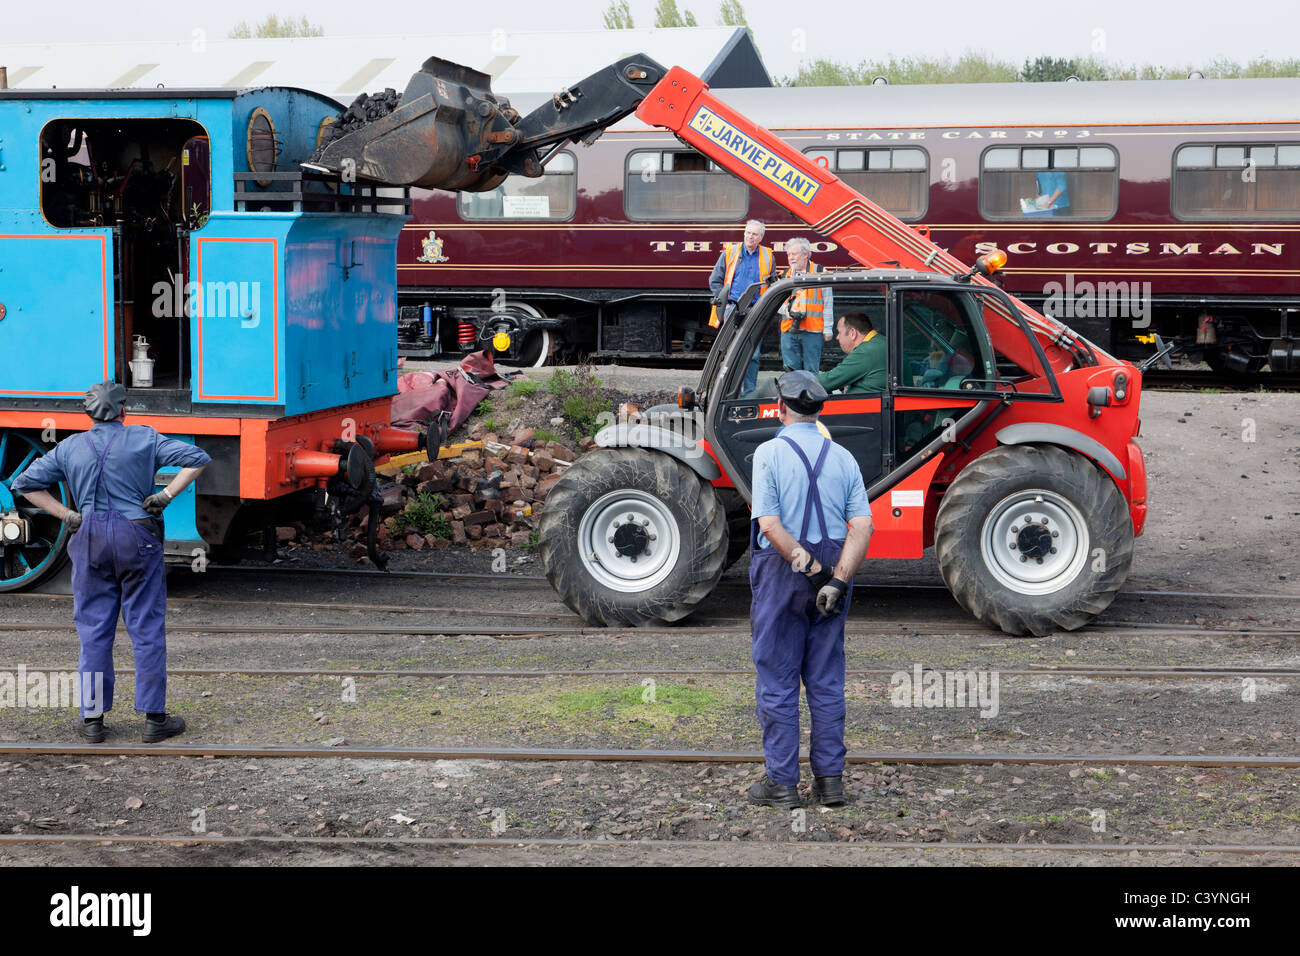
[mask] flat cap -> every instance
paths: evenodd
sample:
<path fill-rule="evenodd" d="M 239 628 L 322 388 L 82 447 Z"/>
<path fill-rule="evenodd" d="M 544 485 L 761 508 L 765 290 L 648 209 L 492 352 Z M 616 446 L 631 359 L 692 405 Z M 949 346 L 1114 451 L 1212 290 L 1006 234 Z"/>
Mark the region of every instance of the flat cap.
<path fill-rule="evenodd" d="M 812 372 L 805 370 L 798 370 L 785 373 L 777 381 L 777 392 L 779 397 L 794 411 L 800 414 L 814 414 L 820 411 L 828 396 L 827 392 Z"/>
<path fill-rule="evenodd" d="M 112 421 L 117 419 L 123 411 L 126 398 L 126 389 L 120 383 L 104 382 L 93 386 L 87 391 L 83 405 L 86 415 L 97 421 Z"/>

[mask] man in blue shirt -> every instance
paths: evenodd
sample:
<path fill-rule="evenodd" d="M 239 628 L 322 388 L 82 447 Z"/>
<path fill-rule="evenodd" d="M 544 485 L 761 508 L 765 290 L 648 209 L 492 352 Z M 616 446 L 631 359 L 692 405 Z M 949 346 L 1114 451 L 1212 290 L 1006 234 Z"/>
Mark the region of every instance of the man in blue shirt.
<path fill-rule="evenodd" d="M 1039 195 L 1035 203 L 1042 215 L 1054 215 L 1068 213 L 1070 204 L 1065 173 L 1057 170 L 1045 170 L 1035 174 L 1037 188 Z"/>
<path fill-rule="evenodd" d="M 784 374 L 778 381 L 778 414 L 783 427 L 775 438 L 760 445 L 754 455 L 751 536 L 752 631 L 758 717 L 762 726 L 766 773 L 749 791 L 751 802 L 790 809 L 798 806 L 799 688 L 802 677 L 811 716 L 810 760 L 814 779 L 810 796 L 828 807 L 845 803 L 843 787 L 845 704 L 844 628 L 855 574 L 866 553 L 872 531 L 870 509 L 859 465 L 850 452 L 832 442 L 816 419 L 828 394 L 811 372 L 800 370 Z"/>
<path fill-rule="evenodd" d="M 90 431 L 68 437 L 15 478 L 10 489 L 66 523 L 73 533 L 68 546 L 73 565 L 74 617 L 82 647 L 78 668 L 82 697 L 82 735 L 91 742 L 102 742 L 106 735 L 102 715 L 111 709 L 114 685 L 112 649 L 119 612 L 123 617 L 134 648 L 136 671 L 135 709 L 147 715 L 142 740 L 153 743 L 184 732 L 184 719 L 166 714 L 165 580 L 161 515 L 166 506 L 199 475 L 211 458 L 193 444 L 162 437 L 150 426 L 124 426 L 126 390 L 122 385 L 105 382 L 89 389 L 83 406 L 95 423 Z M 154 474 L 159 467 L 182 467 L 164 490 L 154 494 Z M 68 509 L 45 489 L 66 481 L 77 509 Z M 97 685 L 102 674 L 103 700 L 87 701 L 88 689 Z"/>
<path fill-rule="evenodd" d="M 765 291 L 775 272 L 774 250 L 761 244 L 766 226 L 759 220 L 750 220 L 746 225 L 743 244 L 727 244 L 712 271 L 709 283 L 714 299 L 714 305 L 710 318 L 710 325 L 717 328 L 723 319 L 728 317 L 747 289 L 755 283 L 761 283 L 760 296 Z M 762 345 L 761 340 L 746 371 L 742 387 L 744 393 L 752 392 L 756 386 Z M 729 290 L 726 303 L 719 300 L 725 290 Z M 725 310 L 720 316 L 719 309 Z"/>

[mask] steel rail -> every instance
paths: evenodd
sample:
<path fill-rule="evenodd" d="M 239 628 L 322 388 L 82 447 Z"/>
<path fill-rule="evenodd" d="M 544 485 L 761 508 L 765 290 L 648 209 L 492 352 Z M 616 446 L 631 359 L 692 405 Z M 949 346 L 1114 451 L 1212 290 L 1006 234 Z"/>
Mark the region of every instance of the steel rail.
<path fill-rule="evenodd" d="M 172 621 L 167 622 L 167 630 L 174 633 L 205 634 L 454 636 L 487 636 L 499 639 L 520 639 L 564 635 L 623 637 L 630 635 L 709 636 L 750 636 L 749 619 L 722 621 L 711 625 L 627 628 L 568 625 L 513 627 L 490 624 L 456 626 L 416 624 L 380 625 L 364 622 L 349 624 L 309 622 L 293 625 L 194 624 Z M 1054 632 L 1045 636 L 1200 636 L 1211 634 L 1230 636 L 1299 636 L 1300 629 L 1278 629 L 1174 627 L 1133 623 L 1124 626 L 1083 628 L 1075 631 Z M 847 627 L 845 637 L 899 636 L 898 631 L 950 631 L 940 636 L 997 636 L 1001 633 L 953 627 L 953 622 L 900 622 L 889 628 Z M 19 622 L 0 622 L 0 633 L 46 632 L 76 633 L 75 624 L 34 621 Z M 1016 637 L 1002 634 L 1009 640 L 1043 640 L 1039 637 Z M 119 624 L 118 632 L 125 633 L 125 628 Z"/>
<path fill-rule="evenodd" d="M 205 574 L 216 571 L 249 574 L 264 573 L 271 576 L 292 574 L 335 575 L 365 577 L 377 580 L 400 578 L 435 578 L 456 581 L 483 581 L 536 584 L 550 588 L 549 580 L 543 575 L 528 575 L 504 573 L 443 572 L 411 569 L 382 572 L 357 568 L 256 567 L 237 565 L 209 565 Z M 1195 592 L 1140 589 L 1119 591 L 1117 596 L 1174 597 L 1209 597 L 1227 599 L 1247 599 L 1300 600 L 1300 594 L 1250 593 L 1238 592 Z M 944 584 L 892 583 L 855 582 L 854 589 L 907 590 L 948 590 Z M 722 578 L 717 586 L 734 586 L 748 588 L 749 584 L 745 577 Z"/>
<path fill-rule="evenodd" d="M 182 834 L 171 836 L 121 834 L 22 834 L 0 834 L 0 844 L 122 844 L 167 845 L 179 849 L 205 845 L 337 845 L 469 848 L 558 848 L 573 849 L 622 848 L 734 848 L 738 842 L 687 839 L 565 838 L 488 838 L 258 835 L 230 835 Z M 908 851 L 915 850 L 1046 852 L 1155 853 L 1300 854 L 1300 844 L 1124 844 L 927 842 L 883 841 L 745 840 L 744 846 L 821 851 L 868 850 Z"/>
<path fill-rule="evenodd" d="M 611 669 L 456 669 L 452 668 L 388 669 L 287 668 L 197 667 L 167 668 L 168 677 L 209 677 L 213 676 L 367 678 L 491 678 L 534 679 L 554 677 L 644 677 L 733 676 L 753 678 L 754 668 L 697 667 L 693 668 L 661 668 L 648 664 L 636 667 Z M 1278 679 L 1300 677 L 1300 668 L 1238 667 L 1214 669 L 1186 666 L 1121 667 L 1076 665 L 1059 666 L 1050 664 L 1026 668 L 1007 668 L 974 663 L 950 668 L 922 667 L 922 673 L 941 673 L 949 671 L 992 670 L 1002 676 L 1065 677 L 1083 677 L 1109 679 L 1233 679 L 1247 677 Z M 846 676 L 891 676 L 910 667 L 901 664 L 897 667 L 847 668 Z M 25 664 L 27 672 L 56 672 L 65 666 Z M 17 670 L 16 665 L 0 665 L 0 672 Z"/>
<path fill-rule="evenodd" d="M 764 754 L 753 751 L 684 751 L 453 747 L 424 748 L 341 746 L 273 746 L 177 744 L 129 745 L 66 743 L 25 744 L 4 742 L 0 744 L 0 755 L 24 757 L 43 756 L 86 756 L 311 759 L 448 760 L 473 759 L 503 761 L 562 762 L 579 761 L 610 762 L 763 764 Z M 845 759 L 848 764 L 875 764 L 933 766 L 969 766 L 1016 765 L 1076 766 L 1080 765 L 1259 769 L 1266 768 L 1300 769 L 1300 756 L 1251 756 L 1199 754 L 1133 754 L 1111 755 L 1085 754 L 1003 753 L 960 754 L 944 752 L 849 752 Z M 801 754 L 800 762 L 808 762 L 807 754 Z"/>

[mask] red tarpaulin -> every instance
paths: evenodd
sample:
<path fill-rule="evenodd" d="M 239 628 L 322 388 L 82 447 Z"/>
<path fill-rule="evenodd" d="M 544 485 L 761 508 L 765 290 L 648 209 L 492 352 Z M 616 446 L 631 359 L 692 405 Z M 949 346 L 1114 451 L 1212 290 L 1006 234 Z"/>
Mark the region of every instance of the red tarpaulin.
<path fill-rule="evenodd" d="M 447 413 L 448 421 L 445 434 L 450 434 L 468 419 L 476 406 L 489 392 L 507 387 L 509 382 L 497 374 L 490 351 L 483 350 L 465 356 L 458 365 L 435 371 L 418 371 L 402 375 L 398 381 L 398 393 L 392 401 L 391 420 L 393 425 L 408 428 L 426 426 L 443 412 Z"/>

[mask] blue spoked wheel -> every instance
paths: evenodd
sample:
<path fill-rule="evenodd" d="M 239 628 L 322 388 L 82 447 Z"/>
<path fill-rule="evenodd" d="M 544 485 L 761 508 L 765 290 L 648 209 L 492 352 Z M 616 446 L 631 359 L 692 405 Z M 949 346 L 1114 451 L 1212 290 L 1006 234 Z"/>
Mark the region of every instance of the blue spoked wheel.
<path fill-rule="evenodd" d="M 6 541 L 0 535 L 0 592 L 15 591 L 32 587 L 56 572 L 64 563 L 69 532 L 64 522 L 36 508 L 10 492 L 11 482 L 33 461 L 45 453 L 46 447 L 31 435 L 14 431 L 0 431 L 0 518 L 22 517 L 27 523 L 27 543 Z M 71 501 L 66 484 L 61 483 L 50 492 L 66 505 Z"/>

